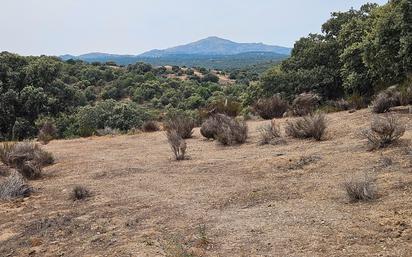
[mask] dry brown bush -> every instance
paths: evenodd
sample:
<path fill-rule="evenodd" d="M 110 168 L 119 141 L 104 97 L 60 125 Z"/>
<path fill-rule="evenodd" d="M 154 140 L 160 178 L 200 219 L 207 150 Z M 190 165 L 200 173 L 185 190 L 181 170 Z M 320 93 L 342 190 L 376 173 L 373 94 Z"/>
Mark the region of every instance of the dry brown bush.
<path fill-rule="evenodd" d="M 176 160 L 180 161 L 185 159 L 186 150 L 187 146 L 185 140 L 174 130 L 168 130 L 166 133 L 166 134 L 168 141 Z"/>
<path fill-rule="evenodd" d="M 25 197 L 29 196 L 32 192 L 33 191 L 31 187 L 27 184 L 22 176 L 22 175 L 15 171 L 14 171 L 3 181 L 0 184 L 0 199 L 4 200 L 9 199 L 21 197 Z"/>
<path fill-rule="evenodd" d="M 237 120 L 233 118 L 223 114 L 213 114 L 203 123 L 200 131 L 203 136 L 209 139 L 212 138 L 217 139 L 221 144 L 226 145 L 241 144 L 245 142 L 247 138 L 247 133 L 248 131 L 246 122 L 242 120 Z"/>
<path fill-rule="evenodd" d="M 258 129 L 259 135 L 260 133 L 260 138 L 259 143 L 260 145 L 273 144 L 273 145 L 281 143 L 285 141 L 281 139 L 280 127 L 273 121 L 271 123 L 263 126 Z"/>
<path fill-rule="evenodd" d="M 369 149 L 372 150 L 385 147 L 393 143 L 398 140 L 404 135 L 405 131 L 405 125 L 401 124 L 398 118 L 394 115 L 386 115 L 382 117 L 378 116 L 374 117 L 370 128 L 362 131 L 361 134 L 368 141 Z"/>
<path fill-rule="evenodd" d="M 5 164 L 9 166 L 17 169 L 21 174 L 27 178 L 32 179 L 40 177 L 42 167 L 52 164 L 54 161 L 52 154 L 48 152 L 41 149 L 39 145 L 32 142 L 24 141 L 23 142 L 11 143 L 3 143 L 0 147 L 0 160 Z"/>
<path fill-rule="evenodd" d="M 260 115 L 263 119 L 267 119 L 280 118 L 286 113 L 289 107 L 288 103 L 284 100 L 278 95 L 274 95 L 273 97 L 267 98 L 259 99 L 255 105 L 254 104 L 254 109 L 256 113 Z"/>
<path fill-rule="evenodd" d="M 212 139 L 216 138 L 217 132 L 221 124 L 220 119 L 221 114 L 216 114 L 218 115 L 213 115 L 211 116 L 201 125 L 200 132 L 202 136 L 208 139 Z"/>
<path fill-rule="evenodd" d="M 49 122 L 45 122 L 42 126 L 40 130 L 39 129 L 38 140 L 43 144 L 47 144 L 56 137 L 57 130 L 53 123 Z"/>
<path fill-rule="evenodd" d="M 176 114 L 178 115 L 173 115 L 172 117 L 168 118 L 164 124 L 165 130 L 169 132 L 173 130 L 184 139 L 191 138 L 193 133 L 193 129 L 195 126 L 195 121 L 190 117 L 186 115 L 180 114 Z"/>
<path fill-rule="evenodd" d="M 293 120 L 287 122 L 285 129 L 287 135 L 297 138 L 313 138 L 319 141 L 323 139 L 326 132 L 327 126 L 326 116 L 322 113 L 316 113 L 318 114 L 313 114 Z"/>
<path fill-rule="evenodd" d="M 91 196 L 91 194 L 89 190 L 85 187 L 80 185 L 78 185 L 74 187 L 71 193 L 70 198 L 75 201 L 76 200 L 83 200 Z"/>
<path fill-rule="evenodd" d="M 292 107 L 293 114 L 297 116 L 304 116 L 312 113 L 316 110 L 319 105 L 320 98 L 318 95 L 311 93 L 303 93 L 299 95 L 293 100 Z"/>
<path fill-rule="evenodd" d="M 353 179 L 353 177 L 350 181 L 346 181 L 343 185 L 348 197 L 351 202 L 365 201 L 369 201 L 377 198 L 377 191 L 376 186 L 372 179 L 369 177 L 365 175 L 365 177 L 361 178 Z"/>
<path fill-rule="evenodd" d="M 391 107 L 398 106 L 400 103 L 400 93 L 394 88 L 390 88 L 378 94 L 372 102 L 372 112 L 377 113 L 384 113 L 389 111 Z"/>
<path fill-rule="evenodd" d="M 152 132 L 159 131 L 160 129 L 158 125 L 155 121 L 145 121 L 142 126 L 142 130 L 145 132 Z"/>
<path fill-rule="evenodd" d="M 228 119 L 225 119 L 225 122 L 221 123 L 217 131 L 216 136 L 217 141 L 224 145 L 229 145 L 240 144 L 245 143 L 248 135 L 248 129 L 247 125 L 245 121 L 241 121 L 228 117 Z"/>

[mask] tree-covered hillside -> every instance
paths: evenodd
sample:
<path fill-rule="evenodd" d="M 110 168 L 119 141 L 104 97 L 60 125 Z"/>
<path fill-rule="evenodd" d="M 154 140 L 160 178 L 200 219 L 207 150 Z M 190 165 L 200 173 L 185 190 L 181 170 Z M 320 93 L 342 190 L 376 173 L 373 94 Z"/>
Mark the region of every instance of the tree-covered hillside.
<path fill-rule="evenodd" d="M 358 10 L 353 9 L 346 12 L 340 12 L 332 13 L 332 17 L 322 26 L 322 34 L 312 34 L 297 41 L 292 52 L 292 56 L 279 66 L 269 70 L 262 80 L 262 94 L 267 96 L 277 93 L 283 93 L 286 97 L 290 98 L 299 93 L 310 91 L 318 93 L 325 99 L 356 95 L 365 98 L 369 98 L 380 90 L 396 84 L 402 83 L 412 71 L 412 0 L 391 0 L 388 4 L 381 6 L 374 4 L 366 4 Z"/>

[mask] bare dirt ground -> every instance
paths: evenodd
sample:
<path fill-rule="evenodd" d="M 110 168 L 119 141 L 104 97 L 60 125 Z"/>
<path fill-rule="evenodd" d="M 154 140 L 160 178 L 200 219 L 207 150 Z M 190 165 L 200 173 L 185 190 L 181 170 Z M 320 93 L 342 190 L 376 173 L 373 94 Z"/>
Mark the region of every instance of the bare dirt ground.
<path fill-rule="evenodd" d="M 259 146 L 257 128 L 268 121 L 249 121 L 250 137 L 245 145 L 230 147 L 224 147 L 212 141 L 203 140 L 197 128 L 192 139 L 187 140 L 190 160 L 178 162 L 172 160 L 170 150 L 163 132 L 123 136 L 54 141 L 45 147 L 56 156 L 56 164 L 46 168 L 42 179 L 30 182 L 38 191 L 26 199 L 0 203 L 0 256 L 189 256 L 184 252 L 199 256 L 412 256 L 412 152 L 409 147 L 412 136 L 412 116 L 401 108 L 397 112 L 408 129 L 400 144 L 378 151 L 368 152 L 364 142 L 358 135 L 360 129 L 368 127 L 372 115 L 367 109 L 353 113 L 343 112 L 328 115 L 329 127 L 329 139 L 321 142 L 287 138 L 287 145 Z M 366 203 L 349 203 L 342 186 L 343 181 L 366 172 L 376 175 L 379 199 Z M 94 195 L 84 201 L 73 201 L 68 198 L 72 188 L 79 184 L 87 186 Z M 381 157 L 391 157 L 392 165 L 384 165 Z M 286 119 L 282 119 L 278 122 L 283 125 Z"/>

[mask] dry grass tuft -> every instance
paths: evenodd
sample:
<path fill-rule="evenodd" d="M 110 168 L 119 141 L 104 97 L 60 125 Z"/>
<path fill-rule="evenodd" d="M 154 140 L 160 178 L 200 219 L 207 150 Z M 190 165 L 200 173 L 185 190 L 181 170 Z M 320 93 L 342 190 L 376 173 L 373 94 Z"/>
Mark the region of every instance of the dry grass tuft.
<path fill-rule="evenodd" d="M 75 201 L 78 200 L 83 200 L 91 196 L 91 194 L 89 190 L 85 187 L 80 185 L 78 185 L 74 187 L 71 193 L 71 194 L 70 198 Z"/>
<path fill-rule="evenodd" d="M 24 141 L 23 142 L 11 143 L 3 143 L 0 147 L 0 160 L 5 164 L 11 167 L 15 168 L 25 177 L 29 179 L 34 179 L 40 177 L 42 167 L 49 165 L 54 163 L 54 158 L 51 153 L 43 150 L 39 145 L 32 142 Z"/>
<path fill-rule="evenodd" d="M 281 139 L 280 127 L 273 121 L 271 123 L 263 126 L 258 129 L 259 135 L 260 133 L 259 145 L 263 145 L 270 144 L 275 145 L 283 142 L 285 141 Z"/>
<path fill-rule="evenodd" d="M 372 150 L 383 148 L 397 141 L 404 135 L 405 131 L 405 125 L 401 124 L 398 118 L 394 115 L 387 115 L 383 117 L 375 116 L 371 124 L 370 129 L 362 130 L 361 134 L 364 138 L 368 140 L 369 149 Z"/>
<path fill-rule="evenodd" d="M 186 115 L 180 114 L 176 114 L 169 118 L 164 124 L 165 129 L 169 132 L 173 130 L 181 137 L 184 139 L 191 138 L 193 133 L 193 129 L 195 126 L 195 121 L 190 117 Z"/>
<path fill-rule="evenodd" d="M 33 190 L 32 189 L 29 185 L 27 185 L 23 177 L 17 172 L 13 172 L 1 183 L 0 184 L 0 199 L 5 200 L 15 198 L 24 197 L 29 197 Z"/>
<path fill-rule="evenodd" d="M 350 181 L 346 181 L 343 185 L 348 197 L 351 202 L 366 201 L 368 201 L 376 199 L 377 195 L 377 189 L 375 184 L 373 180 L 369 177 L 365 175 L 363 178 L 353 179 L 353 177 Z"/>
<path fill-rule="evenodd" d="M 185 141 L 175 130 L 171 130 L 166 132 L 166 137 L 167 135 L 168 142 L 171 148 L 176 160 L 180 161 L 185 159 L 186 150 L 187 146 Z"/>
<path fill-rule="evenodd" d="M 267 119 L 280 118 L 286 113 L 289 107 L 288 102 L 284 100 L 278 95 L 276 95 L 269 98 L 259 99 L 258 101 L 254 106 L 254 108 L 255 112 L 259 114 L 263 119 Z"/>
<path fill-rule="evenodd" d="M 327 123 L 325 115 L 321 113 L 317 113 L 319 114 L 314 114 L 287 122 L 285 129 L 287 135 L 297 138 L 313 138 L 319 141 L 323 139 L 326 132 L 327 127 Z"/>
<path fill-rule="evenodd" d="M 372 103 L 372 112 L 377 113 L 384 113 L 389 111 L 391 107 L 395 106 L 399 104 L 399 93 L 394 91 L 388 90 L 387 90 L 378 94 Z"/>
<path fill-rule="evenodd" d="M 158 125 L 155 121 L 145 121 L 142 126 L 142 130 L 145 132 L 152 132 L 159 131 L 160 129 Z"/>

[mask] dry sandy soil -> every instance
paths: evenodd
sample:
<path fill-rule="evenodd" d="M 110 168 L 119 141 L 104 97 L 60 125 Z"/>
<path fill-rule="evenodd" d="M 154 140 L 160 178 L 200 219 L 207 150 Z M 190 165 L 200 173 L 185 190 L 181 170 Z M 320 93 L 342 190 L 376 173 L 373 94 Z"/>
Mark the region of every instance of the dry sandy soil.
<path fill-rule="evenodd" d="M 371 117 L 369 110 L 358 111 L 354 113 L 342 112 L 328 115 L 329 129 L 328 139 L 320 142 L 287 138 L 287 144 L 259 146 L 257 128 L 268 121 L 249 121 L 250 137 L 245 145 L 230 147 L 224 147 L 212 141 L 203 140 L 197 128 L 192 139 L 187 140 L 190 160 L 178 162 L 171 159 L 171 153 L 163 132 L 148 133 L 129 136 L 97 137 L 82 139 L 55 141 L 44 147 L 56 156 L 56 164 L 46 168 L 42 179 L 29 182 L 38 190 L 29 198 L 0 203 L 0 256 L 189 256 L 184 252 L 199 256 L 412 256 L 412 153 L 409 142 L 412 137 L 412 116 L 402 109 L 396 111 L 407 126 L 407 131 L 401 142 L 386 149 L 370 152 L 358 135 L 360 129 L 368 127 Z M 349 203 L 341 184 L 352 177 L 361 176 L 366 172 L 375 177 L 379 195 L 378 199 L 364 203 Z M 73 201 L 68 198 L 72 189 L 77 184 L 85 185 L 94 194 L 85 201 Z M 392 164 L 384 163 L 382 157 L 392 158 Z M 286 118 L 278 121 L 284 126 Z"/>

